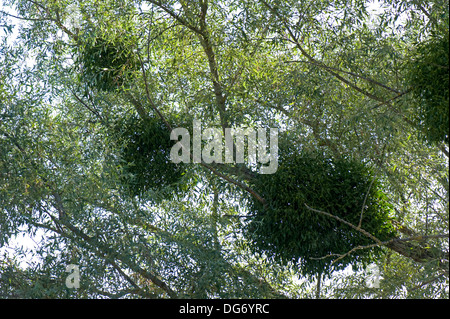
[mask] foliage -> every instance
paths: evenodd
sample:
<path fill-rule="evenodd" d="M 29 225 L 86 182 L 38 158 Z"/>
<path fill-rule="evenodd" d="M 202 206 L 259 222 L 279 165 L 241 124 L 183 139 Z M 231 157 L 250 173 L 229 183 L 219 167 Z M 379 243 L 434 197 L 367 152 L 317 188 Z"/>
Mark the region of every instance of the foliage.
<path fill-rule="evenodd" d="M 80 45 L 79 48 L 77 64 L 81 65 L 81 71 L 80 75 L 83 82 L 88 83 L 100 90 L 107 91 L 113 91 L 132 81 L 132 73 L 139 69 L 140 64 L 138 58 L 131 48 L 129 41 L 124 40 L 125 35 L 119 36 L 116 35 L 113 39 L 100 36 L 86 36 L 83 40 L 84 45 Z"/>
<path fill-rule="evenodd" d="M 417 133 L 442 141 L 443 134 L 425 129 L 429 119 L 441 130 L 445 113 L 431 105 L 441 105 L 434 90 L 429 90 L 425 64 L 409 69 L 404 65 L 438 58 L 436 34 L 445 34 L 448 29 L 448 0 L 323 1 L 235 0 L 224 1 L 88 0 L 7 0 L 0 3 L 0 278 L 0 292 L 4 298 L 317 298 L 448 298 L 448 143 L 424 143 Z M 204 163 L 175 166 L 167 158 L 172 143 L 165 123 L 192 131 L 193 119 L 201 120 L 203 127 L 280 128 L 280 169 L 273 175 L 258 175 L 250 165 Z M 81 271 L 80 289 L 69 289 L 64 284 L 67 264 L 78 264 Z M 376 263 L 382 277 L 379 290 L 367 287 L 364 264 Z M 408 74 L 422 76 L 414 86 Z M 434 95 L 420 103 L 423 93 Z M 289 137 L 281 143 L 281 130 Z"/>
<path fill-rule="evenodd" d="M 449 40 L 448 33 L 442 36 L 436 36 L 419 44 L 414 53 L 413 61 L 408 64 L 407 82 L 411 85 L 412 91 L 416 100 L 417 116 L 418 125 L 424 129 L 423 138 L 431 142 L 439 143 L 443 141 L 448 144 L 449 140 L 449 45 Z"/>
<path fill-rule="evenodd" d="M 389 219 L 391 209 L 388 204 L 378 182 L 368 168 L 360 163 L 348 159 L 327 157 L 319 153 L 298 152 L 292 151 L 281 155 L 278 174 L 258 176 L 254 188 L 269 202 L 265 205 L 254 200 L 250 211 L 252 216 L 246 232 L 254 242 L 255 248 L 265 252 L 267 256 L 286 262 L 295 262 L 300 268 L 300 272 L 305 275 L 325 274 L 329 275 L 331 271 L 345 268 L 348 264 L 367 263 L 378 255 L 380 249 L 363 249 L 347 255 L 331 266 L 331 262 L 340 255 L 344 255 L 355 247 L 369 245 L 373 241 L 354 229 L 329 216 L 325 216 L 308 208 L 309 207 L 325 212 L 342 219 L 356 226 L 361 223 L 361 227 L 382 241 L 392 238 L 395 234 Z"/>
<path fill-rule="evenodd" d="M 155 118 L 150 118 L 143 120 L 136 117 L 132 117 L 117 125 L 119 130 L 119 138 L 125 141 L 125 145 L 121 153 L 122 158 L 125 162 L 123 167 L 125 179 L 124 181 L 129 188 L 131 194 L 137 195 L 142 194 L 149 190 L 161 189 L 167 186 L 173 185 L 178 182 L 184 173 L 185 169 L 183 163 L 175 164 L 170 161 L 170 150 L 174 143 L 170 139 L 170 133 L 163 123 Z"/>

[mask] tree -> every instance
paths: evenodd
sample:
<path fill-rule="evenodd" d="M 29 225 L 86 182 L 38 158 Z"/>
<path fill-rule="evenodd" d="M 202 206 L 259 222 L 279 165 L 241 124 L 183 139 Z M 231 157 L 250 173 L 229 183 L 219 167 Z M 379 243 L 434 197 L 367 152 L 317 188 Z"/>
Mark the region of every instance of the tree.
<path fill-rule="evenodd" d="M 0 16 L 3 33 L 0 60 L 0 243 L 5 247 L 23 233 L 39 235 L 33 263 L 25 268 L 5 252 L 0 269 L 0 291 L 4 297 L 144 298 L 179 297 L 215 298 L 234 297 L 312 297 L 307 286 L 326 272 L 335 286 L 321 280 L 322 294 L 331 297 L 448 297 L 448 141 L 441 134 L 430 143 L 425 143 L 417 92 L 428 73 L 416 72 L 416 84 L 411 82 L 411 62 L 419 57 L 421 44 L 448 33 L 448 1 L 384 1 L 373 14 L 365 1 L 154 1 L 132 0 L 108 1 L 19 0 L 6 2 Z M 241 163 L 171 163 L 167 157 L 171 130 L 181 126 L 192 132 L 194 118 L 225 133 L 228 128 L 279 128 L 279 171 L 271 175 L 260 175 L 258 166 Z M 364 265 L 375 262 L 384 272 L 380 291 L 375 292 L 364 285 Z M 67 264 L 79 264 L 83 278 L 77 291 L 64 286 Z M 290 223 L 290 239 L 277 246 L 286 228 L 270 233 L 274 220 Z M 441 97 L 431 90 L 426 100 L 440 105 L 439 114 L 449 114 Z M 338 270 L 350 265 L 356 270 L 344 279 Z M 301 237 L 303 241 L 292 254 L 290 240 Z M 295 216 L 299 216 L 298 229 L 308 230 L 309 237 L 296 233 Z M 448 72 L 448 66 L 438 65 L 444 79 Z M 321 244 L 318 235 L 328 234 L 329 240 Z M 434 111 L 427 111 L 426 119 L 434 118 Z M 13 30 L 17 31 L 16 41 L 10 41 Z"/>

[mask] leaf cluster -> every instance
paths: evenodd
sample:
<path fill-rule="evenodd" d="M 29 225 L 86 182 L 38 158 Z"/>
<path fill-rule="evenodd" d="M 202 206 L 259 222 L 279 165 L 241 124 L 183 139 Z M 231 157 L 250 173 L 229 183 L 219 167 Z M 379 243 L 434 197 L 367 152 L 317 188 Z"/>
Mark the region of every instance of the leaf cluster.
<path fill-rule="evenodd" d="M 422 138 L 432 143 L 438 143 L 443 141 L 448 144 L 449 140 L 449 39 L 448 34 L 440 37 L 435 36 L 430 39 L 419 44 L 414 53 L 416 58 L 407 65 L 407 81 L 411 87 L 416 102 L 417 114 L 416 121 L 419 127 L 423 128 L 423 134 Z"/>
<path fill-rule="evenodd" d="M 252 240 L 254 249 L 263 252 L 283 263 L 294 262 L 300 267 L 300 273 L 307 275 L 328 274 L 332 269 L 332 261 L 356 247 L 375 243 L 365 235 L 331 217 L 312 211 L 309 207 L 331 214 L 356 226 L 361 221 L 362 228 L 381 240 L 391 239 L 394 234 L 389 218 L 390 207 L 387 202 L 378 182 L 373 181 L 374 177 L 369 168 L 359 162 L 342 158 L 332 158 L 316 152 L 300 152 L 291 150 L 280 155 L 278 172 L 272 175 L 259 175 L 254 185 L 255 190 L 268 202 L 264 205 L 256 201 L 252 201 L 250 210 L 253 215 L 246 229 L 246 236 Z M 367 263 L 381 250 L 377 249 L 362 249 L 346 256 L 333 265 L 333 269 L 344 269 L 348 264 Z"/>
<path fill-rule="evenodd" d="M 126 144 L 121 151 L 121 156 L 124 161 L 124 181 L 132 195 L 138 195 L 152 189 L 161 189 L 164 187 L 172 185 L 179 181 L 184 174 L 185 170 L 182 163 L 176 164 L 170 160 L 170 151 L 173 143 L 170 139 L 169 132 L 162 122 L 155 118 L 151 118 L 144 120 L 136 117 L 132 117 L 125 120 L 120 130 L 119 134 Z"/>
<path fill-rule="evenodd" d="M 139 61 L 137 56 L 132 50 L 127 42 L 120 36 L 116 36 L 111 39 L 101 36 L 90 36 L 84 41 L 84 45 L 79 46 L 78 63 L 81 68 L 81 80 L 102 91 L 113 91 L 131 81 L 133 77 L 132 72 L 139 69 Z"/>

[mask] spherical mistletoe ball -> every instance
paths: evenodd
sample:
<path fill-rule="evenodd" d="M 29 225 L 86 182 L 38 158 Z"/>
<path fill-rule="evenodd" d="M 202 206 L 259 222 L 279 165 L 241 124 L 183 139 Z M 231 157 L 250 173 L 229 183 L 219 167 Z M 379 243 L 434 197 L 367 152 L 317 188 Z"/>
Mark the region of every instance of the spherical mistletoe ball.
<path fill-rule="evenodd" d="M 125 145 L 122 150 L 122 158 L 124 162 L 125 183 L 132 195 L 140 195 L 150 190 L 161 190 L 166 187 L 173 186 L 181 179 L 185 172 L 185 168 L 182 163 L 178 164 L 173 163 L 170 159 L 170 151 L 174 143 L 170 139 L 170 132 L 162 121 L 157 118 L 152 118 L 145 120 L 133 116 L 122 125 L 120 134 Z"/>
<path fill-rule="evenodd" d="M 78 49 L 78 64 L 81 70 L 81 78 L 83 82 L 87 83 L 96 88 L 103 91 L 112 91 L 124 85 L 131 79 L 134 71 L 139 70 L 139 61 L 137 56 L 132 50 L 131 44 L 122 37 L 117 36 L 111 38 L 102 36 L 90 35 L 83 39 Z"/>
<path fill-rule="evenodd" d="M 417 124 L 421 128 L 422 138 L 430 142 L 442 142 L 449 143 L 449 36 L 447 34 L 441 37 L 435 36 L 429 40 L 419 44 L 412 62 L 407 65 L 407 72 L 406 79 L 411 89 L 416 101 L 415 106 L 417 109 Z"/>
<path fill-rule="evenodd" d="M 308 207 L 331 214 L 357 226 L 362 215 L 361 228 L 383 241 L 394 237 L 393 229 L 389 221 L 390 206 L 388 205 L 377 181 L 373 181 L 373 173 L 364 165 L 353 160 L 331 158 L 318 153 L 287 151 L 280 153 L 278 171 L 271 175 L 259 175 L 252 186 L 266 201 L 265 205 L 255 200 L 251 204 L 250 211 L 252 216 L 245 230 L 246 237 L 250 239 L 254 250 L 264 253 L 282 263 L 295 262 L 303 275 L 329 274 L 333 270 L 345 268 L 349 264 L 360 265 L 371 261 L 381 249 L 366 249 L 356 250 L 331 266 L 331 262 L 356 247 L 374 244 L 373 240 L 349 226 L 333 218 L 309 209 Z"/>

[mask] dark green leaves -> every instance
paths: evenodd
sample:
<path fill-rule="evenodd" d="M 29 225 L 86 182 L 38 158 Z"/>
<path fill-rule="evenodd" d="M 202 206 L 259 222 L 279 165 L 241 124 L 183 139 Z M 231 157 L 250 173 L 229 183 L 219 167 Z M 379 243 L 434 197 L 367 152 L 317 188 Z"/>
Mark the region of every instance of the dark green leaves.
<path fill-rule="evenodd" d="M 122 151 L 122 158 L 126 163 L 124 168 L 126 182 L 132 194 L 137 195 L 152 189 L 159 189 L 173 184 L 180 180 L 185 171 L 182 164 L 175 164 L 170 161 L 170 151 L 173 143 L 170 139 L 170 133 L 160 120 L 153 118 L 147 120 L 143 120 L 136 118 L 132 118 L 126 121 L 120 132 L 122 138 L 126 141 L 126 145 Z"/>
<path fill-rule="evenodd" d="M 386 240 L 394 235 L 391 228 L 388 215 L 390 210 L 376 181 L 371 184 L 373 177 L 368 168 L 357 162 L 345 159 L 335 159 L 326 157 L 318 153 L 290 153 L 281 155 L 279 168 L 276 174 L 259 176 L 254 186 L 256 190 L 266 199 L 267 203 L 265 207 L 258 202 L 254 201 L 250 211 L 255 214 L 246 230 L 248 238 L 252 238 L 255 250 L 263 251 L 280 261 L 298 263 L 301 273 L 312 275 L 324 273 L 328 274 L 331 270 L 331 262 L 339 256 L 335 254 L 345 254 L 357 246 L 375 243 L 363 234 L 337 220 L 308 209 L 306 205 L 312 208 L 326 212 L 357 226 L 360 220 L 363 203 L 365 207 L 363 212 L 362 227 L 380 240 Z M 349 255 L 333 265 L 336 270 L 359 261 L 368 262 L 375 251 L 366 249 Z M 369 190 L 367 198 L 364 204 L 365 196 Z"/>
<path fill-rule="evenodd" d="M 413 62 L 408 63 L 407 70 L 407 80 L 410 85 L 416 101 L 417 115 L 416 121 L 418 125 L 422 130 L 423 134 L 422 138 L 434 143 L 444 142 L 449 143 L 449 40 L 448 34 L 443 36 L 433 38 L 418 45 Z"/>

